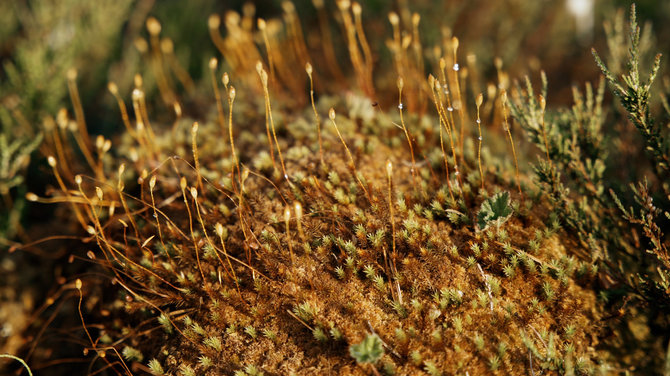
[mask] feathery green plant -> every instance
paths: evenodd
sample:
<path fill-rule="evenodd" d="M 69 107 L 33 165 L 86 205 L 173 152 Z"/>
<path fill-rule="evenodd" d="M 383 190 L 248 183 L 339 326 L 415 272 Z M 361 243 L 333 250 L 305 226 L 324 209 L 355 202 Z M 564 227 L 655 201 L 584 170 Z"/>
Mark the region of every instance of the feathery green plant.
<path fill-rule="evenodd" d="M 650 103 L 651 87 L 657 75 L 661 65 L 661 53 L 655 56 L 653 66 L 646 80 L 641 77 L 640 70 L 640 28 L 637 22 L 634 3 L 630 12 L 630 41 L 629 58 L 627 63 L 628 73 L 621 76 L 620 82 L 607 67 L 594 49 L 592 51 L 597 64 L 612 87 L 614 95 L 618 97 L 622 105 L 628 113 L 629 118 L 644 139 L 647 151 L 652 155 L 654 164 L 657 168 L 667 174 L 670 169 L 669 146 L 666 133 L 668 127 L 663 127 L 655 120 L 650 111 Z"/>

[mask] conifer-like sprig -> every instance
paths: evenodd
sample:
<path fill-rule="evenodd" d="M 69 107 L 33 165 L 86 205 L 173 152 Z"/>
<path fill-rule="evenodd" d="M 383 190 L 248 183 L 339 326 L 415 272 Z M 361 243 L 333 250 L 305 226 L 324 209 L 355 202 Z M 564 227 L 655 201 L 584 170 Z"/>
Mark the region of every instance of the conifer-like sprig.
<path fill-rule="evenodd" d="M 630 14 L 630 42 L 628 66 L 628 73 L 621 76 L 621 81 L 616 78 L 599 56 L 595 49 L 591 50 L 598 66 L 613 88 L 613 92 L 619 99 L 622 105 L 626 110 L 630 119 L 645 140 L 648 150 L 651 154 L 657 167 L 667 172 L 670 168 L 670 160 L 667 140 L 662 128 L 654 119 L 650 111 L 650 103 L 651 87 L 660 69 L 661 57 L 660 53 L 655 56 L 653 66 L 646 80 L 641 77 L 640 70 L 640 39 L 641 31 L 637 22 L 635 4 L 632 4 Z"/>

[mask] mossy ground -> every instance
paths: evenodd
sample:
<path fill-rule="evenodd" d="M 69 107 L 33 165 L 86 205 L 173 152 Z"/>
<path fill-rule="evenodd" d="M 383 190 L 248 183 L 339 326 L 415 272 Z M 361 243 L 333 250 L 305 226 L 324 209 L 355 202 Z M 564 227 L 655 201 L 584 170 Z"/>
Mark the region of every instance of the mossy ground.
<path fill-rule="evenodd" d="M 128 216 L 121 212 L 101 223 L 105 231 L 96 235 L 135 261 L 99 262 L 118 271 L 116 278 L 124 282 L 121 301 L 99 307 L 123 318 L 115 330 L 106 329 L 108 342 L 122 335 L 146 358 L 156 358 L 166 372 L 175 373 L 187 365 L 198 372 L 227 374 L 252 364 L 268 374 L 367 373 L 369 369 L 358 365 L 348 355 L 348 348 L 373 330 L 385 341 L 387 353 L 377 367 L 407 375 L 432 367 L 443 372 L 481 374 L 495 370 L 507 374 L 524 374 L 534 356 L 534 368 L 590 370 L 595 365 L 599 315 L 592 286 L 595 269 L 569 255 L 555 218 L 550 218 L 541 198 L 516 193 L 514 183 L 487 167 L 484 191 L 476 189 L 481 183 L 475 175 L 462 184 L 459 202 L 451 201 L 440 161 L 421 160 L 413 175 L 403 133 L 382 114 L 369 120 L 337 115 L 336 121 L 353 155 L 369 199 L 354 179 L 345 152 L 330 123 L 323 123 L 324 164 L 321 165 L 314 121 L 299 111 L 297 115 L 277 110 L 284 115 L 279 133 L 289 182 L 272 166 L 264 130 L 265 116 L 253 104 L 234 113 L 238 154 L 243 166 L 261 166 L 260 171 L 246 174 L 241 207 L 229 171 L 234 171 L 229 144 L 205 141 L 221 138 L 215 119 L 198 125 L 198 150 L 204 190 L 197 189 L 197 208 L 189 190 L 198 186 L 196 169 L 182 158 L 166 160 L 136 186 L 128 201 L 141 238 L 135 240 Z M 516 214 L 497 229 L 477 230 L 474 218 L 485 196 L 501 190 L 511 190 Z M 216 222 L 222 224 L 227 255 L 243 262 L 233 261 L 239 294 L 215 229 Z M 162 228 L 159 236 L 147 183 L 154 174 L 158 178 L 153 193 Z M 160 154 L 176 151 L 187 159 L 192 146 L 186 137 Z M 394 216 L 390 219 L 387 161 L 393 161 L 391 194 Z M 436 132 L 423 136 L 420 153 L 438 141 Z M 181 196 L 180 177 L 186 178 L 188 210 Z M 155 321 L 161 315 L 169 317 L 169 333 Z M 176 133 L 190 135 L 190 122 L 185 120 Z M 434 124 L 435 118 L 410 118 L 413 123 Z M 388 273 L 384 253 L 398 271 Z M 454 220 L 443 207 L 461 210 Z M 300 203 L 304 214 L 298 219 L 293 204 Z M 284 215 L 287 207 L 291 210 L 288 232 Z M 120 257 L 105 246 L 108 260 Z M 470 171 L 477 161 L 468 159 L 464 171 Z M 156 134 L 168 134 L 154 124 Z M 199 209 L 205 229 L 195 212 Z M 324 98 L 326 106 L 334 99 Z"/>

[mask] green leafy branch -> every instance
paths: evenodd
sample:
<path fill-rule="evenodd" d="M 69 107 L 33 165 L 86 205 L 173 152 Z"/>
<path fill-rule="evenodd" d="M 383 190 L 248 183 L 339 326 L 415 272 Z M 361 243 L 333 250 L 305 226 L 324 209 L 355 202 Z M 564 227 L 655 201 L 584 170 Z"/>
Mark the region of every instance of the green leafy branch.
<path fill-rule="evenodd" d="M 599 205 L 594 206 L 593 202 L 584 197 L 577 201 L 570 197 L 570 189 L 565 186 L 561 181 L 561 175 L 558 171 L 555 165 L 544 161 L 539 161 L 534 167 L 534 171 L 537 177 L 555 210 L 562 222 L 569 228 L 573 229 L 583 247 L 592 251 L 592 259 L 603 258 L 607 258 L 607 245 L 609 242 L 602 240 L 611 237 L 616 237 L 616 233 L 612 233 L 608 235 L 609 229 L 603 228 L 602 223 L 598 219 L 595 209 L 601 209 Z"/>
<path fill-rule="evenodd" d="M 593 259 L 607 257 L 607 239 L 617 235 L 609 230 L 596 213 L 610 210 L 612 206 L 604 193 L 607 187 L 603 178 L 606 169 L 607 153 L 607 141 L 602 131 L 605 118 L 603 106 L 605 84 L 602 80 L 595 90 L 588 82 L 583 92 L 577 88 L 573 88 L 573 105 L 569 108 L 561 108 L 545 113 L 541 103 L 547 94 L 547 81 L 543 74 L 542 81 L 541 96 L 536 99 L 531 81 L 526 77 L 525 86 L 517 85 L 516 89 L 517 93 L 512 104 L 512 114 L 524 131 L 531 142 L 537 146 L 544 156 L 534 166 L 534 172 L 543 190 L 563 223 L 573 230 L 584 247 L 591 250 Z"/>
<path fill-rule="evenodd" d="M 612 189 L 610 194 L 618 207 L 623 214 L 623 218 L 630 223 L 636 225 L 641 225 L 645 235 L 649 240 L 653 248 L 647 251 L 650 253 L 655 254 L 659 261 L 661 262 L 665 269 L 670 270 L 670 259 L 668 253 L 668 246 L 664 242 L 664 235 L 657 222 L 657 218 L 663 214 L 670 219 L 670 213 L 659 208 L 654 205 L 652 196 L 650 195 L 646 179 L 644 183 L 640 182 L 636 185 L 631 183 L 630 187 L 634 195 L 635 202 L 640 206 L 639 212 L 637 215 L 633 207 L 626 209 Z"/>
<path fill-rule="evenodd" d="M 604 97 L 604 83 L 600 82 L 596 92 L 591 84 L 587 83 L 583 94 L 576 86 L 572 89 L 574 105 L 568 110 L 562 109 L 554 113 L 544 114 L 538 101 L 534 96 L 534 91 L 530 81 L 527 77 L 525 87 L 517 86 L 516 91 L 521 94 L 512 102 L 512 114 L 524 130 L 530 141 L 534 144 L 545 154 L 549 156 L 549 163 L 557 164 L 558 169 L 568 171 L 570 177 L 577 179 L 579 184 L 575 186 L 580 194 L 589 194 L 600 200 L 604 189 L 602 185 L 602 178 L 605 168 L 604 161 L 607 156 L 606 141 L 601 130 L 605 118 L 602 106 Z M 542 98 L 546 96 L 547 88 L 546 79 L 543 75 L 542 86 Z"/>
<path fill-rule="evenodd" d="M 621 76 L 622 83 L 618 80 L 601 59 L 595 49 L 591 50 L 598 66 L 608 81 L 614 88 L 613 92 L 619 99 L 622 105 L 628 113 L 630 119 L 644 138 L 647 146 L 647 150 L 651 153 L 658 168 L 668 172 L 670 168 L 670 160 L 667 143 L 661 131 L 661 127 L 656 124 L 650 113 L 650 89 L 660 68 L 661 54 L 655 56 L 652 69 L 647 79 L 643 81 L 640 75 L 640 29 L 636 19 L 635 5 L 633 3 L 630 14 L 630 39 L 631 45 L 629 50 L 628 73 Z"/>

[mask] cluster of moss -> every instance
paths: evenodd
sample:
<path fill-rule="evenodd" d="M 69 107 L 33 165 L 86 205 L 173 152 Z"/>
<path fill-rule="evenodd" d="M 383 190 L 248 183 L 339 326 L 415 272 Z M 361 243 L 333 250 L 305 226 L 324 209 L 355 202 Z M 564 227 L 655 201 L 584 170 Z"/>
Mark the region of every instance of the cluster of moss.
<path fill-rule="evenodd" d="M 572 111 L 547 109 L 547 80 L 544 74 L 541 95 L 535 96 L 532 85 L 513 85 L 500 59 L 494 65 L 496 75 L 483 95 L 475 56 L 460 64 L 459 40 L 443 29 L 437 48 L 424 53 L 419 30 L 420 15 L 390 13 L 393 36 L 387 43 L 394 64 L 375 64 L 361 22 L 361 6 L 338 0 L 337 9 L 356 84 L 344 95 L 339 84 L 327 85 L 343 70 L 329 54 L 330 38 L 321 28 L 322 49 L 308 49 L 294 5 L 284 2 L 284 21 L 256 19 L 253 6 L 207 19 L 211 38 L 225 60 L 209 59 L 210 80 L 197 87 L 217 102 L 207 106 L 201 98 L 188 106 L 179 99 L 179 88 L 196 91 L 196 85 L 173 59 L 173 46 L 161 42 L 161 23 L 153 17 L 147 20 L 148 41 L 137 40 L 134 45 L 150 59 L 151 79 L 136 75 L 129 109 L 114 82 L 108 88 L 118 101 L 124 133 L 111 139 L 89 137 L 76 86 L 76 71 L 68 72 L 74 117 L 65 110 L 46 120 L 44 151 L 55 180 L 50 199 L 28 194 L 28 201 L 62 201 L 60 210 L 85 232 L 85 254 L 97 272 L 75 277 L 65 285 L 78 292 L 82 337 L 93 367 L 126 373 L 149 372 L 156 375 L 367 374 L 508 374 L 547 373 L 588 374 L 613 372 L 640 359 L 617 359 L 603 339 L 611 331 L 622 337 L 627 329 L 607 321 L 615 293 L 603 288 L 603 279 L 627 290 L 624 306 L 631 296 L 648 303 L 665 287 L 668 239 L 660 230 L 664 220 L 646 198 L 667 195 L 666 165 L 658 165 L 658 179 L 634 191 L 643 213 L 628 212 L 605 177 L 606 144 L 598 134 L 604 125 L 604 84 L 595 95 L 589 84 L 584 95 L 575 89 Z M 649 89 L 659 65 L 645 87 L 640 84 L 638 71 L 625 79 L 629 90 L 615 88 L 636 127 L 647 137 L 653 159 L 667 160 L 666 131 L 650 122 Z M 612 265 L 624 241 L 621 225 L 597 217 L 621 208 L 631 223 L 641 225 L 657 259 L 659 280 L 643 275 L 656 263 L 626 270 Z M 536 184 L 518 165 L 535 151 L 518 149 L 524 134 L 540 149 Z M 170 111 L 152 120 L 146 82 L 155 83 L 162 106 Z M 638 60 L 639 34 L 633 33 L 633 62 Z M 655 313 L 639 314 L 668 330 Z M 640 348 L 658 350 L 659 343 L 648 343 Z M 609 81 L 617 81 L 598 59 Z M 522 129 L 510 128 L 512 114 Z M 315 1 L 317 14 L 323 14 L 323 3 Z M 627 281 L 636 272 L 640 281 Z M 609 188 L 613 202 L 603 196 Z"/>
<path fill-rule="evenodd" d="M 487 151 L 482 163 L 467 145 L 459 150 L 461 162 L 440 155 L 437 125 L 456 134 L 456 121 L 443 125 L 435 115 L 406 115 L 413 139 L 395 125 L 401 112 L 371 113 L 372 103 L 363 97 L 351 97 L 348 106 L 335 97 L 325 97 L 314 104 L 317 115 L 334 106 L 321 134 L 310 108 L 296 111 L 276 100 L 275 112 L 256 94 L 266 72 L 260 68 L 260 78 L 227 82 L 229 121 L 220 109 L 218 127 L 215 114 L 202 123 L 180 118 L 170 133 L 151 129 L 136 97 L 140 127 L 119 146 L 120 155 L 136 155 L 131 160 L 108 160 L 92 180 L 75 179 L 87 204 L 76 209 L 101 249 L 90 256 L 115 274 L 114 281 L 122 287 L 120 300 L 100 307 L 123 319 L 120 328 L 106 328 L 91 346 L 102 351 L 122 336 L 130 339 L 121 345 L 125 361 L 148 361 L 153 373 L 248 372 L 256 369 L 271 373 L 338 372 L 353 373 L 365 371 L 348 354 L 347 348 L 374 332 L 384 341 L 387 354 L 373 365 L 387 373 L 440 372 L 522 372 L 534 362 L 533 368 L 585 372 L 592 370 L 596 356 L 592 341 L 596 334 L 595 294 L 589 288 L 597 268 L 567 255 L 556 232 L 560 224 L 547 215 L 541 198 L 528 189 L 497 205 L 508 211 L 496 222 L 485 216 L 477 226 L 474 219 L 489 194 L 516 188 L 512 177 L 490 165 Z M 486 100 L 491 116 L 500 118 L 501 100 L 496 92 Z M 445 162 L 462 175 L 445 176 L 442 167 Z M 266 117 L 281 115 L 281 119 L 269 119 L 272 137 L 265 138 Z M 415 151 L 425 157 L 418 164 L 413 160 Z M 117 184 L 112 174 L 122 162 Z M 301 59 L 283 51 L 285 60 Z M 224 142 L 231 131 L 236 144 Z"/>
<path fill-rule="evenodd" d="M 261 175 L 244 169 L 241 179 L 229 177 L 235 163 L 214 150 L 197 149 L 204 190 L 199 189 L 197 170 L 180 159 L 169 161 L 144 178 L 132 195 L 144 201 L 128 198 L 131 214 L 107 218 L 104 210 L 99 213 L 102 231 L 94 230 L 106 259 L 102 264 L 116 270 L 124 284 L 122 304 L 111 303 L 112 316 L 125 317 L 122 327 L 106 330 L 106 340 L 112 343 L 117 336 L 129 336 L 126 360 L 152 359 L 152 369 L 171 373 L 208 372 L 229 373 L 252 365 L 270 373 L 361 372 L 346 350 L 373 330 L 387 343 L 387 353 L 377 365 L 387 372 L 412 373 L 421 370 L 480 373 L 490 370 L 520 373 L 528 367 L 530 350 L 536 368 L 589 371 L 594 366 L 595 294 L 590 289 L 596 268 L 566 255 L 556 220 L 548 217 L 540 199 L 514 195 L 515 214 L 500 226 L 478 231 L 473 220 L 488 192 L 513 188 L 508 182 L 491 179 L 480 192 L 475 169 L 452 202 L 440 171 L 440 161 L 423 163 L 413 174 L 405 161 L 408 151 L 390 145 L 403 142 L 401 133 L 381 141 L 354 129 L 356 120 L 337 116 L 337 122 L 354 151 L 358 171 L 369 194 L 369 201 L 352 175 L 345 152 L 335 135 L 324 132 L 324 166 L 319 163 L 318 144 L 301 137 L 301 125 L 310 123 L 300 115 L 286 115 L 286 136 L 281 140 L 288 180 L 273 172 L 270 158 L 239 142 L 239 159 L 246 165 L 260 167 Z M 237 140 L 252 140 L 263 133 L 264 113 L 239 111 L 233 120 Z M 199 124 L 199 130 L 215 138 L 219 128 L 212 122 Z M 394 161 L 390 203 L 386 171 L 387 159 Z M 374 121 L 363 129 L 392 128 Z M 158 326 L 163 327 L 141 336 L 144 330 Z M 302 215 L 295 214 L 295 204 L 301 204 Z M 385 253 L 394 266 L 389 273 Z M 438 140 L 426 139 L 426 146 Z M 100 210 L 93 201 L 91 210 Z"/>

